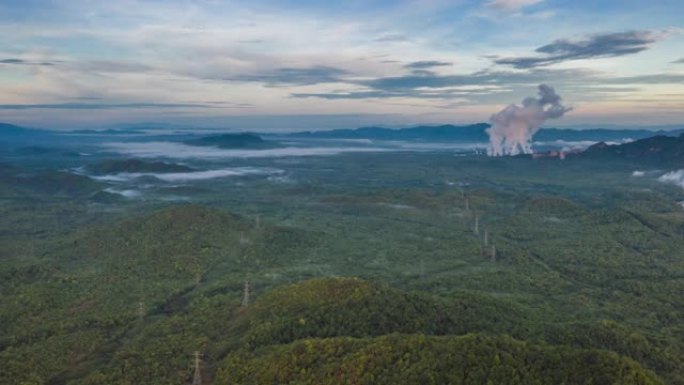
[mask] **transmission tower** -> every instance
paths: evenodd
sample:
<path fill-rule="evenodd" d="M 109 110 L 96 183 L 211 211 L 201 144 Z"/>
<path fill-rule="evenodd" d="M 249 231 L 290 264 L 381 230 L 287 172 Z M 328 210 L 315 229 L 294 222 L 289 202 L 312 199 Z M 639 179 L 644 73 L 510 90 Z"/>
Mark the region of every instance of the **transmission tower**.
<path fill-rule="evenodd" d="M 245 235 L 244 231 L 241 231 L 240 233 L 240 237 L 239 241 L 240 245 L 244 245 L 242 246 L 249 244 L 249 240 Z"/>
<path fill-rule="evenodd" d="M 143 319 L 145 316 L 145 310 L 144 301 L 140 300 L 138 304 L 138 316 L 139 320 L 143 320 Z"/>
<path fill-rule="evenodd" d="M 243 297 L 241 306 L 243 309 L 248 307 L 249 303 L 249 296 L 250 292 L 249 281 L 245 280 L 244 284 Z"/>
<path fill-rule="evenodd" d="M 193 379 L 191 384 L 194 385 L 202 385 L 201 370 L 200 366 L 201 364 L 201 354 L 199 351 L 195 351 L 194 356 L 194 372 Z"/>

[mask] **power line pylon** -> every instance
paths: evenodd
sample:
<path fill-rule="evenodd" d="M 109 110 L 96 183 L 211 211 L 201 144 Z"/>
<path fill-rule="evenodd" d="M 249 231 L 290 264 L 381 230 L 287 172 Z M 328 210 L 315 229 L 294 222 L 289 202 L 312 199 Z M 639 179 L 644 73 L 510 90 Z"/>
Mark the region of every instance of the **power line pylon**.
<path fill-rule="evenodd" d="M 195 351 L 194 356 L 194 372 L 193 379 L 191 384 L 194 385 L 202 385 L 201 370 L 200 366 L 201 364 L 201 354 L 199 351 Z"/>
<path fill-rule="evenodd" d="M 242 302 L 240 307 L 244 309 L 247 308 L 249 304 L 249 298 L 250 292 L 249 281 L 245 280 L 244 284 L 243 297 Z"/>

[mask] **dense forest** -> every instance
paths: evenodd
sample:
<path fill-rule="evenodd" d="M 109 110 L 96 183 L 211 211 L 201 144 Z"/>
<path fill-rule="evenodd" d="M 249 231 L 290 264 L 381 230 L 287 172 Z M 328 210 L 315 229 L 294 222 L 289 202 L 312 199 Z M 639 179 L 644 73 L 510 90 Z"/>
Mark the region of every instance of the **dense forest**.
<path fill-rule="evenodd" d="M 678 202 L 684 199 L 681 189 L 647 176 L 631 176 L 639 166 L 626 159 L 556 159 L 456 157 L 449 153 L 394 153 L 344 154 L 331 157 L 249 160 L 250 167 L 280 168 L 280 174 L 259 174 L 181 184 L 154 179 L 155 173 L 191 173 L 208 166 L 200 163 L 147 162 L 99 157 L 73 173 L 70 168 L 83 165 L 84 159 L 63 151 L 29 155 L 12 152 L 0 171 L 0 291 L 0 383 L 21 385 L 100 384 L 187 384 L 193 379 L 193 353 L 201 353 L 200 373 L 204 384 L 332 383 L 570 384 L 684 384 L 684 212 Z M 116 193 L 133 174 L 136 186 L 148 185 L 141 198 Z M 248 161 L 234 160 L 230 165 L 242 169 Z M 245 282 L 250 290 L 245 304 Z"/>

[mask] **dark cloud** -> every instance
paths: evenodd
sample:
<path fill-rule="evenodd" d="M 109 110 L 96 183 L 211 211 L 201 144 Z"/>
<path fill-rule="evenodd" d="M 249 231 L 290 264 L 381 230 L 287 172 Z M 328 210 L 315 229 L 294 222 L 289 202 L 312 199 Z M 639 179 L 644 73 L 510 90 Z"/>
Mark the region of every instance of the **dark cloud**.
<path fill-rule="evenodd" d="M 548 71 L 537 70 L 522 73 L 520 72 L 496 72 L 484 71 L 470 74 L 458 75 L 439 75 L 432 73 L 428 74 L 424 73 L 417 74 L 413 73 L 403 76 L 378 78 L 359 82 L 357 83 L 375 90 L 391 91 L 401 91 L 414 90 L 419 88 L 423 89 L 462 86 L 502 85 L 539 82 L 539 79 L 541 79 L 558 75 L 556 71 L 552 74 Z"/>
<path fill-rule="evenodd" d="M 252 82 L 261 82 L 271 86 L 286 85 L 310 85 L 324 83 L 331 83 L 341 81 L 341 77 L 349 73 L 348 72 L 337 68 L 324 66 L 316 66 L 307 68 L 281 68 L 265 73 L 240 75 L 232 78 L 224 78 L 223 80 L 243 81 Z"/>
<path fill-rule="evenodd" d="M 9 59 L 4 59 L 0 60 L 0 64 L 17 65 L 40 66 L 51 66 L 56 64 L 52 62 L 33 61 L 29 61 L 21 59 L 11 58 L 7 58 Z"/>
<path fill-rule="evenodd" d="M 684 58 L 681 58 L 681 59 L 673 61 L 672 63 L 675 64 L 684 64 Z"/>
<path fill-rule="evenodd" d="M 494 58 L 495 63 L 512 66 L 521 69 L 526 69 L 574 60 L 611 57 L 623 56 L 637 53 L 649 49 L 652 44 L 663 38 L 666 34 L 650 31 L 626 31 L 628 32 L 597 34 L 583 40 L 576 40 L 560 39 L 536 49 L 538 56 L 502 58 Z"/>
<path fill-rule="evenodd" d="M 421 69 L 416 70 L 411 71 L 412 76 L 413 75 L 420 76 L 435 76 L 436 74 L 435 72 L 427 70 Z"/>
<path fill-rule="evenodd" d="M 553 84 L 563 91 L 565 95 L 586 100 L 600 99 L 609 94 L 614 94 L 639 91 L 638 86 L 642 84 L 677 84 L 684 83 L 684 74 L 654 74 L 625 77 L 610 77 L 603 73 L 581 69 L 555 69 L 533 68 L 525 71 L 497 71 L 487 70 L 468 74 L 444 75 L 424 70 L 416 70 L 401 76 L 381 77 L 361 80 L 346 78 L 339 81 L 360 88 L 354 91 L 306 92 L 293 93 L 289 96 L 296 98 L 318 98 L 330 100 L 355 99 L 383 99 L 396 98 L 441 99 L 447 100 L 466 99 L 476 102 L 508 102 L 511 94 L 525 93 L 532 85 L 543 83 Z"/>
<path fill-rule="evenodd" d="M 562 70 L 538 69 L 532 69 L 524 72 L 516 71 L 482 71 L 470 74 L 456 75 L 438 75 L 430 72 L 417 74 L 413 73 L 404 76 L 386 77 L 356 81 L 351 84 L 364 87 L 362 90 L 346 92 L 294 93 L 290 96 L 301 98 L 320 98 L 332 100 L 345 99 L 362 99 L 395 98 L 400 97 L 426 99 L 460 99 L 465 98 L 475 101 L 498 102 L 505 102 L 510 98 L 509 94 L 524 92 L 532 85 L 546 82 L 551 83 L 565 89 L 569 88 L 586 98 L 589 93 L 596 94 L 600 92 L 626 92 L 625 88 L 615 87 L 597 88 L 597 84 L 601 84 L 604 79 L 593 71 L 568 69 Z M 623 79 L 613 84 L 629 84 L 630 79 Z"/>
<path fill-rule="evenodd" d="M 442 66 L 450 66 L 454 63 L 449 62 L 431 61 L 417 61 L 405 65 L 404 67 L 411 69 L 424 69 Z"/>
<path fill-rule="evenodd" d="M 290 97 L 299 98 L 317 98 L 331 100 L 343 100 L 374 99 L 404 98 L 423 99 L 440 99 L 438 100 L 460 99 L 471 96 L 471 92 L 453 91 L 399 91 L 395 92 L 377 91 L 355 91 L 351 92 L 310 93 L 293 93 Z"/>
<path fill-rule="evenodd" d="M 27 63 L 23 60 L 19 59 L 2 59 L 4 60 L 0 60 L 0 63 L 3 64 L 23 64 Z"/>
<path fill-rule="evenodd" d="M 116 109 L 135 109 L 158 108 L 217 108 L 217 106 L 208 104 L 180 103 L 57 103 L 55 104 L 0 104 L 0 110 L 20 110 L 43 109 L 85 110 Z"/>
<path fill-rule="evenodd" d="M 296 98 L 318 98 L 331 100 L 348 99 L 359 99 L 380 98 L 397 97 L 402 95 L 398 93 L 390 93 L 382 91 L 355 91 L 351 92 L 340 92 L 318 93 L 293 93 L 289 96 Z"/>

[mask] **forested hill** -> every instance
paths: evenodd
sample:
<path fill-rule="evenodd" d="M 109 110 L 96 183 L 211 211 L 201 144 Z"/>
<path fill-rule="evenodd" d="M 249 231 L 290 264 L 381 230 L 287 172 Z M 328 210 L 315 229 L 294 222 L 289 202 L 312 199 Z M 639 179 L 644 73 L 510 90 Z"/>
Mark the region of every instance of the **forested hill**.
<path fill-rule="evenodd" d="M 636 361 L 609 351 L 519 341 L 507 336 L 490 334 L 465 334 L 471 329 L 495 333 L 498 328 L 511 330 L 512 324 L 523 321 L 514 309 L 465 298 L 452 302 L 438 301 L 427 296 L 404 292 L 357 279 L 336 278 L 311 280 L 273 290 L 258 300 L 254 307 L 247 310 L 248 327 L 244 334 L 244 347 L 228 355 L 219 367 L 215 384 L 259 384 L 274 383 L 331 384 L 474 384 L 604 384 L 641 385 L 662 383 L 652 372 L 643 369 Z"/>
<path fill-rule="evenodd" d="M 38 141 L 42 141 L 50 139 L 56 136 L 53 132 L 46 130 L 28 128 L 6 123 L 0 122 L 0 143 L 7 142 L 11 143 L 18 142 L 30 142 L 35 144 Z"/>
<path fill-rule="evenodd" d="M 265 140 L 260 135 L 249 133 L 238 133 L 234 134 L 225 134 L 213 135 L 185 141 L 186 144 L 198 146 L 208 146 L 229 149 L 266 149 L 280 147 L 277 143 Z"/>
<path fill-rule="evenodd" d="M 486 131 L 490 126 L 487 122 L 467 125 L 422 125 L 404 128 L 366 127 L 359 128 L 296 132 L 282 135 L 293 138 L 326 139 L 360 139 L 383 140 L 407 140 L 484 142 L 488 141 L 488 135 Z M 655 135 L 668 136 L 677 136 L 684 132 L 684 128 L 670 131 L 661 130 L 655 131 L 647 129 L 608 129 L 604 128 L 586 129 L 570 129 L 544 128 L 534 136 L 534 141 L 620 141 L 626 139 L 644 139 Z M 196 137 L 185 141 L 186 144 L 201 146 L 211 146 L 229 149 L 257 149 L 278 147 L 277 143 L 266 140 L 262 136 L 270 136 L 274 134 L 230 133 Z M 33 129 L 0 122 L 0 142 L 52 140 L 61 136 L 51 130 Z M 70 131 L 71 136 L 80 134 L 89 135 L 94 133 L 115 135 L 140 133 L 139 131 L 111 130 L 100 131 L 86 130 Z M 164 127 L 154 128 L 160 135 L 164 133 Z"/>
<path fill-rule="evenodd" d="M 289 136 L 308 138 L 345 139 L 444 139 L 472 141 L 485 141 L 488 137 L 485 130 L 489 127 L 489 124 L 482 123 L 465 126 L 444 125 L 436 126 L 420 126 L 408 128 L 394 129 L 379 127 L 365 127 L 354 129 L 340 129 L 328 131 L 309 131 L 293 133 Z"/>
<path fill-rule="evenodd" d="M 669 165 L 684 166 L 684 133 L 681 136 L 675 137 L 660 135 L 647 138 L 628 143 L 617 145 L 609 145 L 603 142 L 594 145 L 588 148 L 580 155 L 585 158 L 608 159 L 619 159 L 630 160 L 641 163 L 661 165 Z"/>

